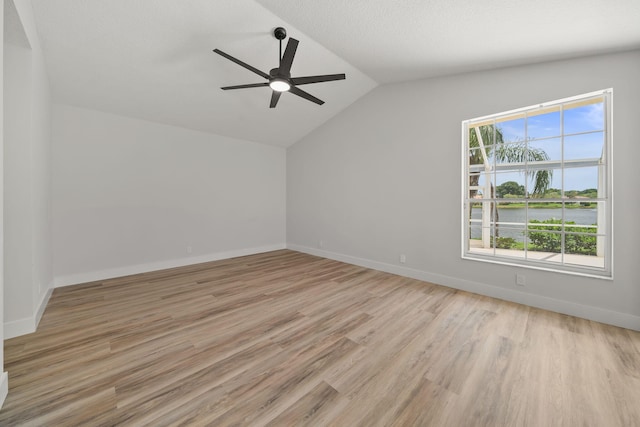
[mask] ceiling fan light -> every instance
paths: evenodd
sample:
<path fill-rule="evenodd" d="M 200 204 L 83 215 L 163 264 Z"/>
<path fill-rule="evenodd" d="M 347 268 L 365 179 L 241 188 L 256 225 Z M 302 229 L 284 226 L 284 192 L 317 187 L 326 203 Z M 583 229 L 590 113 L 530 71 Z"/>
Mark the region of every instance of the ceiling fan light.
<path fill-rule="evenodd" d="M 289 90 L 291 86 L 286 80 L 280 79 L 274 79 L 270 81 L 269 85 L 274 91 L 281 92 L 285 92 Z"/>

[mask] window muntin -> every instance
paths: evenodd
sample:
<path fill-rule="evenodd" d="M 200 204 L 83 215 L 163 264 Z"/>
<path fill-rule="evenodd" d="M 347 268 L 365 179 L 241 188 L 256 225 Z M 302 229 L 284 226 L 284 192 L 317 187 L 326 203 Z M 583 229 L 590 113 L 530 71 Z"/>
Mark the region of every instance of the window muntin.
<path fill-rule="evenodd" d="M 610 134 L 611 89 L 463 122 L 464 163 L 463 192 L 463 257 L 599 276 L 610 277 L 612 271 L 610 163 Z"/>

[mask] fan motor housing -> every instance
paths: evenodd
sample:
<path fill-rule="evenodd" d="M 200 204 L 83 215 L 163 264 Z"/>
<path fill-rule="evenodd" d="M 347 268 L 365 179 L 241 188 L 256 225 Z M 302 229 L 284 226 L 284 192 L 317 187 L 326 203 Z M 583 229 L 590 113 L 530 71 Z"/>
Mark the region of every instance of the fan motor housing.
<path fill-rule="evenodd" d="M 274 68 L 270 70 L 269 75 L 272 77 L 276 77 L 287 78 L 287 79 L 291 77 L 291 74 L 289 73 L 284 74 L 279 71 L 279 68 Z"/>

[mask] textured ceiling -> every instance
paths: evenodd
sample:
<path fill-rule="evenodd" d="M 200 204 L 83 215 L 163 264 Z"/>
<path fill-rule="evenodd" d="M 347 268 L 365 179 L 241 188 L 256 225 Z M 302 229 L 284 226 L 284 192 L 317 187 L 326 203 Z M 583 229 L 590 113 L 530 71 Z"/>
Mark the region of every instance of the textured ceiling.
<path fill-rule="evenodd" d="M 435 76 L 564 58 L 640 47 L 640 0 L 374 0 L 256 0 L 284 19 L 293 23 L 301 30 L 380 83 L 397 82 Z"/>
<path fill-rule="evenodd" d="M 332 0 L 32 0 L 55 101 L 284 147 L 293 144 L 379 84 L 640 47 L 640 0 Z M 291 70 L 295 76 L 346 73 L 347 80 L 304 86 L 305 90 L 327 102 L 321 107 L 290 94 L 283 95 L 276 109 L 269 109 L 270 92 L 268 88 L 222 91 L 219 86 L 263 82 L 260 77 L 213 53 L 212 48 L 220 49 L 266 72 L 278 64 L 278 43 L 270 33 L 277 26 L 286 26 L 289 35 L 301 41 Z"/>
<path fill-rule="evenodd" d="M 52 88 L 54 102 L 70 104 L 277 146 L 289 146 L 376 86 L 374 81 L 297 29 L 252 0 L 55 0 L 32 0 L 33 7 Z M 286 27 L 289 35 L 300 41 L 291 71 L 294 76 L 346 73 L 347 80 L 307 85 L 303 89 L 326 102 L 320 106 L 293 95 L 284 93 L 276 109 L 268 109 L 271 93 L 269 88 L 222 91 L 221 86 L 265 82 L 262 78 L 212 52 L 216 47 L 266 72 L 278 65 L 278 43 L 271 31 L 281 25 Z"/>

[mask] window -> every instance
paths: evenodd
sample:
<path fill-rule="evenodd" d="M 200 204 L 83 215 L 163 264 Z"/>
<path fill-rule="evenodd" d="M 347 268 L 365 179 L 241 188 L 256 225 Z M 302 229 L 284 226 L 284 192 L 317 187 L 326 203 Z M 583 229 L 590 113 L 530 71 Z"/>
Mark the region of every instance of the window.
<path fill-rule="evenodd" d="M 463 258 L 503 263 L 604 277 L 612 276 L 611 129 L 611 89 L 469 120 L 463 122 Z"/>

